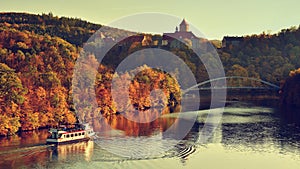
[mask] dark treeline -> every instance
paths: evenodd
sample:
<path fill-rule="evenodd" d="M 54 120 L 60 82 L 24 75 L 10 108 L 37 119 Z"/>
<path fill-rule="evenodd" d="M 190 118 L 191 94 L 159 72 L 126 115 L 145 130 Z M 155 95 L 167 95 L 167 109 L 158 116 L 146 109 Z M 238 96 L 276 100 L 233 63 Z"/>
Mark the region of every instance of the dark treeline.
<path fill-rule="evenodd" d="M 51 13 L 47 14 L 38 15 L 23 13 L 0 13 L 0 23 L 10 24 L 18 30 L 23 31 L 27 31 L 32 32 L 36 34 L 43 35 L 48 35 L 61 38 L 70 43 L 77 46 L 82 46 L 95 32 L 101 28 L 106 30 L 103 36 L 108 36 L 113 38 L 117 38 L 119 36 L 123 35 L 132 34 L 133 32 L 123 30 L 104 26 L 97 24 L 92 23 L 76 18 L 61 17 L 55 16 Z"/>
<path fill-rule="evenodd" d="M 75 18 L 59 17 L 55 16 L 51 13 L 47 14 L 37 15 L 22 13 L 0 13 L 0 22 L 3 23 L 15 24 L 20 31 L 26 30 L 38 34 L 43 35 L 47 34 L 51 36 L 57 36 L 69 42 L 78 46 L 82 45 L 83 42 L 87 41 L 90 36 L 97 30 L 101 28 L 101 25 L 92 23 Z"/>
<path fill-rule="evenodd" d="M 239 45 L 231 46 L 221 49 L 219 53 L 225 68 L 227 75 L 240 75 L 259 78 L 273 83 L 279 85 L 281 80 L 283 80 L 288 76 L 290 71 L 300 67 L 300 27 L 292 27 L 288 29 L 284 29 L 278 33 L 273 35 L 264 33 L 257 35 L 245 36 Z"/>
<path fill-rule="evenodd" d="M 292 71 L 291 71 L 288 78 L 286 80 L 280 91 L 280 105 L 282 112 L 285 112 L 282 114 L 284 118 L 285 119 L 289 122 L 295 122 L 298 124 L 300 124 L 300 116 L 299 112 L 300 108 L 300 68 L 297 69 Z"/>

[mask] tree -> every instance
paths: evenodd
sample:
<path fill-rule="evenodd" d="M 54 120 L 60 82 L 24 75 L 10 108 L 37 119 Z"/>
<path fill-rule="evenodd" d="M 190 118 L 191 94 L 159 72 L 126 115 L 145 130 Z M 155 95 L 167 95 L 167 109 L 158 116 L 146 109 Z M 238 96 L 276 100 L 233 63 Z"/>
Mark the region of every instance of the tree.
<path fill-rule="evenodd" d="M 21 125 L 19 121 L 20 113 L 20 105 L 24 102 L 24 98 L 25 90 L 22 85 L 21 81 L 16 74 L 13 69 L 9 68 L 6 64 L 0 63 L 0 135 L 9 135 L 13 134 L 18 130 Z"/>
<path fill-rule="evenodd" d="M 21 104 L 23 103 L 24 99 L 25 89 L 24 89 L 20 79 L 14 71 L 13 69 L 9 68 L 6 64 L 2 63 L 0 63 L 0 98 L 1 102 L 0 105 L 8 105 L 12 103 Z"/>
<path fill-rule="evenodd" d="M 235 64 L 235 66 L 234 64 L 228 72 L 227 71 L 227 76 L 235 76 L 248 77 L 248 73 L 247 69 L 246 69 L 243 67 L 237 64 Z M 232 79 L 228 80 L 228 85 L 231 86 L 239 87 L 240 86 L 244 86 L 246 81 L 248 80 L 246 79 Z"/>

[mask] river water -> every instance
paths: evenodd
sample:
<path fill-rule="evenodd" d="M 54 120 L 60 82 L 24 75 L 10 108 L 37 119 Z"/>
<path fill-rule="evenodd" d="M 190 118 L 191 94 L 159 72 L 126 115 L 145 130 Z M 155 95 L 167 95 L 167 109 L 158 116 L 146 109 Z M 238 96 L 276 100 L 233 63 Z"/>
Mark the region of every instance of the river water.
<path fill-rule="evenodd" d="M 221 121 L 217 126 L 212 135 L 206 142 L 200 142 L 201 133 L 208 111 L 206 110 L 201 110 L 194 112 L 185 112 L 185 114 L 197 114 L 197 118 L 191 129 L 185 137 L 171 148 L 157 154 L 149 152 L 150 156 L 138 156 L 153 149 L 160 148 L 164 141 L 163 134 L 170 125 L 175 123 L 179 116 L 175 114 L 169 114 L 163 115 L 158 121 L 154 121 L 148 124 L 138 125 L 128 121 L 120 116 L 112 117 L 108 120 L 113 130 L 109 131 L 109 138 L 107 142 L 102 142 L 98 140 L 57 146 L 53 145 L 46 145 L 47 130 L 36 131 L 24 133 L 20 135 L 0 139 L 0 168 L 93 168 L 99 168 L 112 169 L 116 168 L 141 169 L 150 169 L 154 168 L 167 169 L 187 168 L 192 169 L 264 169 L 268 168 L 277 169 L 298 169 L 300 166 L 300 129 L 297 125 L 283 123 L 277 115 L 277 111 L 274 105 L 241 101 L 234 101 L 227 104 L 224 110 Z M 125 156 L 121 153 L 128 150 L 136 150 L 135 154 Z M 144 140 L 135 145 L 128 145 L 127 142 L 133 143 L 139 140 Z M 149 141 L 152 135 L 160 137 L 156 140 Z M 107 134 L 99 133 L 101 137 L 105 138 Z M 120 138 L 123 142 L 120 145 Z"/>

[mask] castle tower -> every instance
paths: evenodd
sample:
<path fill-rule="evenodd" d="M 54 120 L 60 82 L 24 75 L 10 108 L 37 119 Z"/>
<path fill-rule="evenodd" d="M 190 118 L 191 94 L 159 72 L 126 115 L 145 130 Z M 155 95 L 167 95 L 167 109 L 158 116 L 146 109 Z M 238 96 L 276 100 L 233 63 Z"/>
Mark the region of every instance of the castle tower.
<path fill-rule="evenodd" d="M 183 20 L 180 24 L 180 32 L 188 32 L 189 26 L 189 25 L 185 20 L 184 18 Z"/>

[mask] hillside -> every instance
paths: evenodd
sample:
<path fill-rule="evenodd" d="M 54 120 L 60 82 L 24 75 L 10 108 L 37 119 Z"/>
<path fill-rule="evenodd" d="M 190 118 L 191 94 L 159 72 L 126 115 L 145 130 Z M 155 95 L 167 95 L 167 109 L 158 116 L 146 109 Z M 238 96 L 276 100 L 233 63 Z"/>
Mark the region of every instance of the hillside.
<path fill-rule="evenodd" d="M 263 33 L 258 35 L 251 35 L 244 37 L 242 42 L 238 45 L 220 49 L 219 54 L 225 68 L 226 73 L 228 76 L 239 75 L 254 77 L 268 81 L 278 85 L 280 85 L 280 81 L 284 80 L 288 75 L 290 71 L 300 67 L 300 26 L 298 27 L 292 27 L 288 29 L 284 29 L 278 33 L 274 34 L 267 34 Z"/>
<path fill-rule="evenodd" d="M 43 35 L 47 34 L 55 37 L 59 37 L 74 45 L 78 46 L 82 46 L 95 32 L 101 28 L 106 30 L 105 31 L 104 35 L 109 37 L 116 38 L 121 35 L 133 34 L 133 32 L 128 31 L 120 29 L 113 28 L 92 23 L 76 18 L 71 18 L 54 16 L 52 13 L 39 15 L 24 13 L 0 13 L 0 23 L 4 24 L 5 23 L 11 24 L 15 28 L 21 31 L 25 31 L 33 32 L 36 34 Z"/>
<path fill-rule="evenodd" d="M 73 123 L 77 121 L 73 110 L 79 108 L 73 105 L 73 99 L 87 100 L 91 97 L 88 90 L 84 90 L 73 98 L 71 89 L 72 85 L 74 66 L 84 43 L 96 30 L 102 27 L 107 30 L 104 36 L 115 38 L 134 33 L 126 31 L 95 24 L 75 18 L 56 17 L 51 14 L 36 15 L 20 13 L 0 13 L 0 120 L 0 135 L 9 135 L 21 130 L 29 130 L 57 125 L 61 123 Z M 293 27 L 272 35 L 265 34 L 246 36 L 239 45 L 226 48 L 222 48 L 218 50 L 221 59 L 227 76 L 245 76 L 259 78 L 279 85 L 288 75 L 290 71 L 300 67 L 300 28 Z M 100 114 L 107 116 L 120 112 L 112 102 L 111 89 L 111 82 L 116 66 L 129 55 L 142 49 L 151 48 L 159 48 L 173 53 L 181 58 L 194 74 L 198 82 L 206 80 L 208 76 L 205 67 L 201 61 L 189 47 L 183 44 L 181 48 L 173 48 L 169 46 L 162 46 L 158 43 L 153 43 L 162 39 L 161 35 L 140 34 L 128 38 L 114 46 L 106 55 L 98 69 L 95 85 L 95 91 L 99 108 L 80 115 L 82 119 L 95 117 Z M 122 103 L 121 107 L 125 111 L 132 102 L 135 109 L 146 110 L 150 108 L 149 94 L 152 89 L 162 88 L 168 100 L 162 104 L 169 104 L 173 101 L 180 102 L 180 91 L 177 81 L 168 74 L 164 72 L 144 66 L 137 69 L 142 71 L 134 77 L 132 71 L 117 75 L 123 79 L 133 79 L 130 88 L 130 102 Z M 81 66 L 88 69 L 97 63 L 98 53 L 89 53 L 86 57 L 86 63 Z M 256 86 L 260 84 L 241 81 L 237 83 L 229 81 L 229 85 L 251 85 Z M 88 43 L 87 47 L 97 47 L 101 41 Z M 179 77 L 185 79 L 186 73 L 170 72 Z M 210 50 L 201 56 L 207 58 L 211 55 Z M 84 77 L 79 77 L 78 84 L 84 84 Z M 141 43 L 145 36 L 149 39 L 149 43 Z M 170 60 L 169 64 L 178 65 L 176 61 Z M 86 102 L 81 102 L 81 108 L 87 106 Z M 138 62 L 143 62 L 146 57 L 141 57 Z M 219 41 L 213 41 L 219 45 Z M 122 86 L 122 80 L 118 84 Z"/>
<path fill-rule="evenodd" d="M 60 122 L 69 122 L 71 123 L 76 121 L 74 114 L 69 109 L 70 98 L 68 93 L 71 85 L 72 71 L 77 55 L 77 48 L 60 38 L 47 35 L 39 35 L 26 31 L 19 31 L 13 28 L 0 26 L 0 46 L 1 78 L 0 82 L 1 86 L 0 99 L 1 103 L 0 114 L 1 123 L 0 126 L 0 135 L 12 134 L 19 130 L 29 130 L 37 128 L 56 125 Z"/>
<path fill-rule="evenodd" d="M 11 135 L 19 131 L 38 129 L 67 123 L 72 124 L 77 121 L 74 110 L 72 91 L 71 87 L 74 65 L 79 56 L 79 50 L 83 50 L 75 44 L 72 44 L 57 36 L 59 32 L 53 31 L 53 36 L 39 32 L 35 33 L 39 25 L 32 25 L 29 27 L 35 29 L 23 29 L 28 23 L 13 22 L 13 17 L 10 23 L 5 22 L 0 24 L 0 110 L 0 135 Z M 163 72 L 151 69 L 145 66 L 145 72 L 140 74 L 135 77 L 130 77 L 125 71 L 121 77 L 134 79 L 130 87 L 131 93 L 131 98 L 136 108 L 140 110 L 145 110 L 150 106 L 149 93 L 156 85 L 156 88 L 160 86 L 168 97 L 179 97 L 179 88 L 173 78 Z M 100 65 L 95 86 L 95 91 L 97 94 L 99 109 L 91 111 L 84 111 L 82 119 L 96 116 L 100 113 L 104 115 L 114 114 L 118 111 L 112 102 L 110 91 L 111 85 L 111 81 L 114 72 L 106 66 Z M 89 55 L 84 66 L 89 68 L 97 62 L 95 55 Z M 89 91 L 82 91 L 82 94 L 73 99 L 88 99 L 90 96 Z M 105 28 L 121 34 L 125 31 L 107 27 Z M 78 83 L 85 83 L 86 79 L 79 79 Z M 49 24 L 45 30 L 51 30 Z M 128 107 L 127 102 L 122 107 Z M 152 79 L 150 84 L 148 78 Z M 176 99 L 180 102 L 180 97 Z"/>

